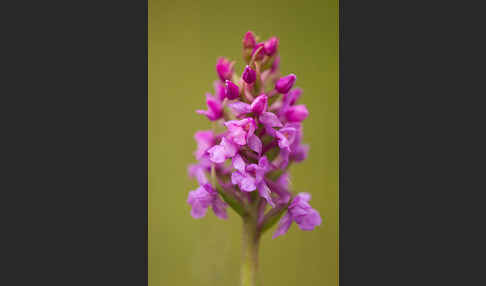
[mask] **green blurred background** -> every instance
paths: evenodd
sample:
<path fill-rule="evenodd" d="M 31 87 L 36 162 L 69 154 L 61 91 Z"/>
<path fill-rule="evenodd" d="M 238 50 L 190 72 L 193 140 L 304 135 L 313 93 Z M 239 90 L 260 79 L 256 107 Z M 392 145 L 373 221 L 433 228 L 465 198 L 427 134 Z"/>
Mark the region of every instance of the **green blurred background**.
<path fill-rule="evenodd" d="M 241 242 L 241 219 L 229 208 L 229 220 L 218 220 L 210 210 L 202 220 L 195 220 L 189 215 L 190 207 L 186 202 L 188 192 L 197 187 L 197 182 L 188 178 L 186 165 L 195 162 L 193 152 L 197 146 L 192 136 L 197 129 L 211 129 L 209 121 L 204 117 L 195 113 L 195 109 L 206 109 L 204 92 L 213 92 L 213 82 L 216 78 L 215 63 L 220 55 L 237 61 L 235 71 L 242 74 L 241 41 L 246 30 L 253 30 L 262 40 L 274 35 L 279 37 L 279 51 L 281 58 L 282 74 L 295 73 L 297 77 L 296 85 L 305 90 L 299 102 L 307 105 L 311 115 L 304 121 L 304 141 L 310 144 L 309 159 L 291 167 L 291 181 L 294 192 L 308 191 L 312 194 L 311 205 L 321 213 L 324 223 L 313 232 L 303 232 L 294 224 L 286 235 L 272 240 L 273 228 L 263 236 L 260 248 L 260 269 L 263 285 L 338 285 L 338 9 L 338 0 L 304 1 L 171 1 L 149 0 L 148 34 L 149 198 L 148 262 L 150 286 L 169 285 L 239 285 L 239 270 Z"/>

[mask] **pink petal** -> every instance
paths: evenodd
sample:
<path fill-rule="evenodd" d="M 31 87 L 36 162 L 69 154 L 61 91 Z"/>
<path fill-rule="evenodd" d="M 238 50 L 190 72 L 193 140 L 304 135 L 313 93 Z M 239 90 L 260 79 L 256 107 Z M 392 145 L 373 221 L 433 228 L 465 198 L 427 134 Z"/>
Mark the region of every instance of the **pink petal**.
<path fill-rule="evenodd" d="M 238 150 L 238 146 L 232 142 L 223 137 L 222 141 L 221 142 L 221 146 L 223 146 L 224 150 L 225 156 L 229 158 L 234 157 Z"/>
<path fill-rule="evenodd" d="M 218 218 L 223 219 L 227 219 L 228 216 L 226 211 L 227 205 L 227 204 L 220 199 L 219 196 L 215 195 L 215 196 L 212 203 L 212 208 L 214 213 Z"/>
<path fill-rule="evenodd" d="M 268 203 L 273 207 L 275 207 L 275 204 L 271 198 L 270 195 L 271 192 L 267 185 L 262 181 L 258 186 L 258 190 L 261 197 L 265 198 Z"/>
<path fill-rule="evenodd" d="M 225 154 L 226 153 L 224 147 L 220 145 L 215 145 L 207 151 L 210 155 L 210 160 L 215 163 L 223 163 L 225 160 L 226 159 Z"/>
<path fill-rule="evenodd" d="M 297 197 L 298 197 L 302 200 L 306 202 L 309 202 L 311 198 L 311 194 L 306 192 L 302 192 L 298 194 Z"/>
<path fill-rule="evenodd" d="M 243 178 L 243 179 L 240 183 L 240 187 L 242 191 L 250 192 L 256 190 L 255 179 L 250 176 L 247 176 Z"/>
<path fill-rule="evenodd" d="M 248 138 L 248 145 L 250 148 L 251 149 L 259 154 L 261 154 L 262 150 L 262 143 L 259 137 L 253 134 L 253 135 Z"/>
<path fill-rule="evenodd" d="M 250 105 L 246 103 L 238 101 L 230 104 L 229 105 L 229 106 L 235 114 L 238 117 L 242 115 L 246 114 L 250 112 Z"/>
<path fill-rule="evenodd" d="M 245 163 L 241 156 L 238 154 L 236 154 L 233 158 L 232 163 L 233 167 L 241 172 L 244 172 L 245 170 Z"/>
<path fill-rule="evenodd" d="M 277 227 L 277 229 L 272 237 L 273 239 L 277 237 L 286 233 L 290 227 L 292 222 L 292 220 L 290 215 L 287 211 L 282 218 L 281 218 Z"/>
<path fill-rule="evenodd" d="M 231 181 L 233 185 L 237 185 L 237 184 L 239 185 L 243 179 L 245 177 L 238 171 L 236 171 L 232 173 L 231 177 Z"/>
<path fill-rule="evenodd" d="M 282 124 L 275 114 L 271 112 L 263 112 L 259 117 L 260 122 L 266 126 L 271 127 L 280 127 L 284 126 Z"/>

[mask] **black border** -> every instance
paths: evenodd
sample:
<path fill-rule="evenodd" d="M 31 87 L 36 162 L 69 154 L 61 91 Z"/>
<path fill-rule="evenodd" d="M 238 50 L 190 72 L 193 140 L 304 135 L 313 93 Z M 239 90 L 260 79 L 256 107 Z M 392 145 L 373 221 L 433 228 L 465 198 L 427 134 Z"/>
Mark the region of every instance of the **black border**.
<path fill-rule="evenodd" d="M 76 3 L 54 3 L 49 1 L 40 3 L 4 3 L 10 5 L 1 10 L 12 19 L 4 18 L 9 24 L 2 41 L 8 50 L 2 66 L 8 72 L 1 86 L 9 90 L 2 93 L 8 101 L 2 114 L 9 123 L 2 135 L 6 155 L 1 158 L 8 171 L 2 178 L 2 192 L 10 197 L 2 200 L 7 221 L 2 230 L 2 237 L 6 238 L 2 255 L 5 267 L 0 280 L 1 285 L 148 285 L 148 279 L 148 163 L 148 62 L 148 1 L 87 1 Z"/>
<path fill-rule="evenodd" d="M 483 87 L 474 88 L 474 83 L 484 85 L 477 77 L 481 72 L 470 72 L 478 62 L 476 55 L 484 53 L 476 42 L 483 26 L 477 24 L 475 13 L 481 11 L 470 6 L 445 3 L 418 2 L 362 1 L 340 0 L 340 128 L 340 208 L 339 277 L 340 285 L 461 285 L 478 284 L 484 277 L 473 278 L 474 274 L 481 275 L 476 260 L 471 258 L 478 251 L 478 235 L 473 233 L 484 221 L 478 221 L 477 211 L 484 200 L 474 198 L 472 192 L 485 189 L 481 176 L 472 176 L 485 168 L 473 165 L 484 148 L 484 142 L 471 137 L 484 128 L 484 120 L 476 119 L 484 105 L 474 102 L 468 95 L 484 94 Z"/>

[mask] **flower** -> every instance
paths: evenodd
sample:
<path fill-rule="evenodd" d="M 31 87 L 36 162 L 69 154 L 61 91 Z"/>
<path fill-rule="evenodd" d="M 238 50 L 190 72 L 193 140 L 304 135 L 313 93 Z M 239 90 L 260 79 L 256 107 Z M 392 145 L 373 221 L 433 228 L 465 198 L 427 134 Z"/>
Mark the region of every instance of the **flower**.
<path fill-rule="evenodd" d="M 268 56 L 272 56 L 277 50 L 278 42 L 278 38 L 274 37 L 272 37 L 264 43 L 264 50 L 265 52 Z"/>
<path fill-rule="evenodd" d="M 230 100 L 238 98 L 240 96 L 239 91 L 239 87 L 235 84 L 229 80 L 226 80 L 225 83 L 225 89 L 224 87 L 225 95 Z"/>
<path fill-rule="evenodd" d="M 289 107 L 285 112 L 285 115 L 286 119 L 290 122 L 298 122 L 302 121 L 307 117 L 309 113 L 305 105 L 297 105 Z"/>
<path fill-rule="evenodd" d="M 227 138 L 233 142 L 239 145 L 244 145 L 247 143 L 247 139 L 254 133 L 256 126 L 255 122 L 253 118 L 246 118 L 238 121 L 234 120 L 225 122 L 224 124 L 228 129 Z"/>
<path fill-rule="evenodd" d="M 245 82 L 249 84 L 251 84 L 255 82 L 256 78 L 256 71 L 252 69 L 249 65 L 246 65 L 246 66 L 243 72 L 242 77 Z"/>
<path fill-rule="evenodd" d="M 321 225 L 322 220 L 318 211 L 312 208 L 308 202 L 310 201 L 311 195 L 307 193 L 299 193 L 293 200 L 289 206 L 285 215 L 281 219 L 278 224 L 277 229 L 273 236 L 275 238 L 286 233 L 290 227 L 292 222 L 296 222 L 300 229 L 307 231 L 314 230 L 315 227 Z"/>
<path fill-rule="evenodd" d="M 256 98 L 255 98 L 250 107 L 251 111 L 252 112 L 256 114 L 260 114 L 266 110 L 267 108 L 268 97 L 264 94 L 261 94 L 261 95 Z"/>
<path fill-rule="evenodd" d="M 238 150 L 238 146 L 224 137 L 223 137 L 220 143 L 220 144 L 214 146 L 207 151 L 210 156 L 210 160 L 215 163 L 223 163 L 227 158 L 231 158 L 235 155 Z"/>
<path fill-rule="evenodd" d="M 245 218 L 255 219 L 256 225 L 264 231 L 277 222 L 277 217 L 283 214 L 273 237 L 286 233 L 294 221 L 303 230 L 312 230 L 322 222 L 319 212 L 309 205 L 310 197 L 309 193 L 298 193 L 295 197 L 289 181 L 290 174 L 287 168 L 291 163 L 301 162 L 307 158 L 309 145 L 303 143 L 303 121 L 310 115 L 306 105 L 296 104 L 302 93 L 301 88 L 293 88 L 297 77 L 292 73 L 282 77 L 279 69 L 278 38 L 274 37 L 258 43 L 257 38 L 251 30 L 244 35 L 242 42 L 243 58 L 246 65 L 241 73 L 241 77 L 237 77 L 234 71 L 234 62 L 222 57 L 218 58 L 216 65 L 217 79 L 213 83 L 215 94 L 206 93 L 207 110 L 197 110 L 197 114 L 204 114 L 213 124 L 213 130 L 198 130 L 194 136 L 197 146 L 194 155 L 197 162 L 188 166 L 188 176 L 197 180 L 198 188 L 189 192 L 187 202 L 191 207 L 191 215 L 195 218 L 203 218 L 210 206 L 216 216 L 222 219 L 227 219 L 226 209 L 228 205 Z"/>
<path fill-rule="evenodd" d="M 256 41 L 254 33 L 252 31 L 248 31 L 244 36 L 243 41 L 243 49 L 253 49 L 256 44 Z"/>
<path fill-rule="evenodd" d="M 230 80 L 233 74 L 233 65 L 235 65 L 225 58 L 224 57 L 220 57 L 217 62 L 216 66 L 216 70 L 219 77 L 222 82 L 226 80 Z"/>
<path fill-rule="evenodd" d="M 296 76 L 294 74 L 290 74 L 286 76 L 280 78 L 275 85 L 275 89 L 280 93 L 284 94 L 288 92 L 293 86 L 296 80 Z"/>
<path fill-rule="evenodd" d="M 209 120 L 214 121 L 219 119 L 222 118 L 223 114 L 223 107 L 220 101 L 209 93 L 207 93 L 206 96 L 206 101 L 208 108 L 208 110 L 197 110 L 196 112 L 200 114 L 206 115 Z"/>
<path fill-rule="evenodd" d="M 241 190 L 247 192 L 251 192 L 257 189 L 261 197 L 263 197 L 272 207 L 276 206 L 270 196 L 271 191 L 267 185 L 264 180 L 264 175 L 270 168 L 268 160 L 266 156 L 261 157 L 258 164 L 250 164 L 246 166 L 244 161 L 238 153 L 233 159 L 233 167 L 237 170 L 231 174 L 231 181 L 234 185 L 238 185 Z"/>
<path fill-rule="evenodd" d="M 208 207 L 211 206 L 215 215 L 221 219 L 227 219 L 227 214 L 226 212 L 227 204 L 220 199 L 216 191 L 209 184 L 205 184 L 200 186 L 194 191 L 190 191 L 188 196 L 187 203 L 192 206 L 191 213 L 192 216 L 197 219 L 204 217 L 206 214 Z"/>
<path fill-rule="evenodd" d="M 287 149 L 290 153 L 290 147 L 294 140 L 296 135 L 297 131 L 295 128 L 286 126 L 275 132 L 275 136 L 278 140 L 278 146 L 282 149 Z"/>

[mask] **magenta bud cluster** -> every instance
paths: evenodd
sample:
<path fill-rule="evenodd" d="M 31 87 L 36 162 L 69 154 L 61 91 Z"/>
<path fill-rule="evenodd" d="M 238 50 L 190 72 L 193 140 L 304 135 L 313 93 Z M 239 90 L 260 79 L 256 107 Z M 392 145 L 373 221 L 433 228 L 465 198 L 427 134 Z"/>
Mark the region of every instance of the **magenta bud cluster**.
<path fill-rule="evenodd" d="M 234 69 L 234 62 L 222 57 L 217 60 L 216 71 L 218 78 L 214 84 L 214 94 L 206 93 L 207 110 L 196 110 L 214 123 L 212 130 L 197 131 L 194 137 L 197 144 L 197 149 L 194 154 L 198 162 L 189 166 L 189 175 L 197 180 L 199 186 L 194 190 L 189 192 L 187 202 L 191 207 L 191 215 L 195 218 L 203 218 L 210 207 L 218 218 L 224 219 L 228 217 L 226 211 L 229 206 L 242 216 L 249 215 L 257 217 L 259 230 L 266 230 L 280 219 L 274 237 L 285 234 L 294 221 L 302 230 L 312 230 L 322 222 L 319 212 L 310 206 L 310 194 L 304 192 L 296 193 L 290 187 L 289 180 L 290 176 L 289 169 L 291 165 L 305 160 L 308 156 L 309 146 L 303 143 L 303 122 L 310 114 L 305 104 L 297 104 L 303 92 L 300 88 L 294 87 L 297 77 L 292 73 L 282 76 L 279 69 L 278 38 L 272 37 L 263 42 L 257 42 L 257 37 L 250 31 L 243 36 L 243 55 L 245 63 L 240 77 Z"/>

